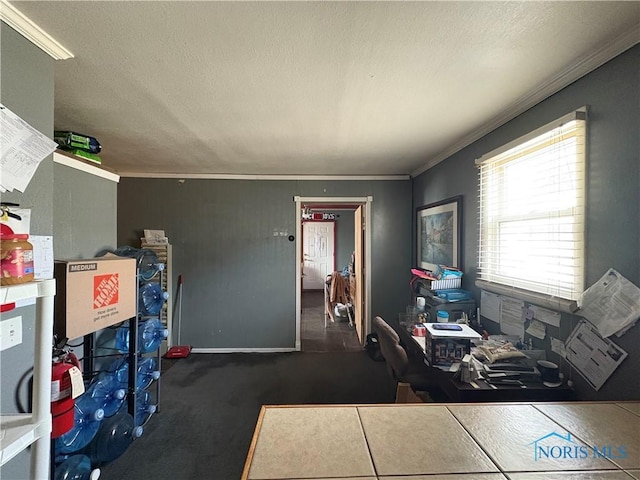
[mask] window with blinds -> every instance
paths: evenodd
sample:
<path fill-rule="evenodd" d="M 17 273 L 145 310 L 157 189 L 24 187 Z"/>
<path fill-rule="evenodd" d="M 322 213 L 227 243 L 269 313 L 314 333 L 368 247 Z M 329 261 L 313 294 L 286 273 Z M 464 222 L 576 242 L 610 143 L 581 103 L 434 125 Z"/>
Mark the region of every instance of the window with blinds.
<path fill-rule="evenodd" d="M 482 157 L 476 162 L 479 167 L 479 279 L 569 300 L 576 300 L 584 289 L 585 161 L 586 109 L 581 109 L 503 147 Z"/>

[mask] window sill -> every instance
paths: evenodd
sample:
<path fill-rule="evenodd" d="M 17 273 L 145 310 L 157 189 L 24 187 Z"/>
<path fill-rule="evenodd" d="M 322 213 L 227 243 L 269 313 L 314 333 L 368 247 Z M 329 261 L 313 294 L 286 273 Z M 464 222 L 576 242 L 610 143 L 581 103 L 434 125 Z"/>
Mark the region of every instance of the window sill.
<path fill-rule="evenodd" d="M 578 309 L 576 301 L 564 299 L 508 286 L 482 280 L 476 280 L 475 284 L 478 288 L 494 293 L 520 299 L 545 308 L 566 313 L 575 313 Z"/>

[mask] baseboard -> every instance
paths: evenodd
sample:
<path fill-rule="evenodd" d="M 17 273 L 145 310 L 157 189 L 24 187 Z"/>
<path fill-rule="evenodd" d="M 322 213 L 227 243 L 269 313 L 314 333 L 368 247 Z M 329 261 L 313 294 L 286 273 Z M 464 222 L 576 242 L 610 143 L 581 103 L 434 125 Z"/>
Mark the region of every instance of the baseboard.
<path fill-rule="evenodd" d="M 190 353 L 283 353 L 294 352 L 297 350 L 294 348 L 193 348 Z"/>

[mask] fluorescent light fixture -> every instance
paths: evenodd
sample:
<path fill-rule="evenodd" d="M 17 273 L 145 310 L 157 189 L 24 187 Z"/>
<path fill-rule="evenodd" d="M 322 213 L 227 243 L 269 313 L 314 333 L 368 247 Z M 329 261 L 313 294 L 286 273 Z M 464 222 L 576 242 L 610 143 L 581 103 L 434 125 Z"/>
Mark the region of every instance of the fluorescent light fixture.
<path fill-rule="evenodd" d="M 64 60 L 75 56 L 27 17 L 8 2 L 5 0 L 0 0 L 0 19 L 56 60 Z"/>

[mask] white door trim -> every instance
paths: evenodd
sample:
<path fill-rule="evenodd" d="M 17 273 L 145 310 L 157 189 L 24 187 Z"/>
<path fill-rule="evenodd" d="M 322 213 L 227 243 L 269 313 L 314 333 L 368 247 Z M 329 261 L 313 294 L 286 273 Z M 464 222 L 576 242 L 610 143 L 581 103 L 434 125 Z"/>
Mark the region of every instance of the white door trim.
<path fill-rule="evenodd" d="M 364 205 L 365 217 L 365 250 L 364 254 L 365 278 L 364 286 L 365 296 L 365 300 L 363 316 L 363 339 L 369 333 L 371 300 L 371 261 L 372 227 L 372 206 L 373 196 L 359 197 L 306 197 L 294 196 L 296 233 L 295 236 L 295 251 L 296 273 L 295 277 L 296 299 L 295 311 L 296 325 L 296 330 L 295 351 L 301 351 L 301 341 L 300 337 L 301 329 L 301 275 L 302 271 L 300 259 L 300 254 L 302 250 L 301 238 L 302 230 L 302 220 L 301 215 L 303 203 L 305 204 L 320 203 L 324 205 L 333 203 L 344 205 Z"/>

